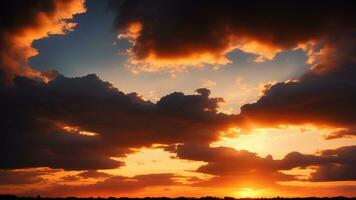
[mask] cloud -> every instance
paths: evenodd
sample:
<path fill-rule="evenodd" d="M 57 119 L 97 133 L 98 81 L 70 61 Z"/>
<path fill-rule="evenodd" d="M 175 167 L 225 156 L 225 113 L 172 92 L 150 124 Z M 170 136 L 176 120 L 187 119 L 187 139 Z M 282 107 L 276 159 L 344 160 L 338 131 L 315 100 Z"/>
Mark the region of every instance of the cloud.
<path fill-rule="evenodd" d="M 82 172 L 76 175 L 65 176 L 61 178 L 66 184 L 50 184 L 43 188 L 29 191 L 23 191 L 19 194 L 23 195 L 66 196 L 91 196 L 95 195 L 106 196 L 112 196 L 128 194 L 141 191 L 145 189 L 155 187 L 184 186 L 188 187 L 241 188 L 247 187 L 260 188 L 270 188 L 289 189 L 277 183 L 283 181 L 303 181 L 314 182 L 337 181 L 352 181 L 356 180 L 355 171 L 355 161 L 356 146 L 348 146 L 330 150 L 324 150 L 315 154 L 304 154 L 297 152 L 291 152 L 281 159 L 274 159 L 269 155 L 265 157 L 258 156 L 257 154 L 243 150 L 238 151 L 232 148 L 224 147 L 211 147 L 204 145 L 185 144 L 183 145 L 171 145 L 164 150 L 176 153 L 177 158 L 188 160 L 203 161 L 207 163 L 197 168 L 195 172 L 212 175 L 211 179 L 187 177 L 188 183 L 182 183 L 177 180 L 182 177 L 170 173 L 137 175 L 132 177 L 118 176 L 109 175 L 101 172 L 89 171 Z M 8 187 L 14 184 L 23 184 L 36 183 L 44 181 L 41 175 L 47 175 L 51 172 L 47 170 L 1 170 L 1 174 L 5 177 L 0 184 Z M 285 171 L 296 168 L 305 168 L 312 166 L 314 170 L 307 179 L 303 176 L 286 174 Z M 83 180 L 82 178 L 94 178 L 98 182 L 92 183 L 74 184 L 73 181 Z"/>
<path fill-rule="evenodd" d="M 269 155 L 265 157 L 261 157 L 254 153 L 244 150 L 237 150 L 227 147 L 211 147 L 204 145 L 185 144 L 183 145 L 170 146 L 164 150 L 176 153 L 177 158 L 187 160 L 202 161 L 207 162 L 194 171 L 215 176 L 209 180 L 203 180 L 193 183 L 197 186 L 211 186 L 219 185 L 223 187 L 228 186 L 246 185 L 244 186 L 260 186 L 273 185 L 280 181 L 309 181 L 313 182 L 330 181 L 351 181 L 356 180 L 355 172 L 356 168 L 356 146 L 347 146 L 332 150 L 324 150 L 317 154 L 304 154 L 297 152 L 292 152 L 288 154 L 282 159 L 274 159 Z M 288 175 L 281 171 L 286 170 L 291 170 L 297 168 L 306 168 L 309 167 L 315 167 L 315 170 L 311 173 L 309 178 L 302 178 L 297 175 Z"/>
<path fill-rule="evenodd" d="M 180 159 L 199 161 L 205 161 L 207 164 L 201 166 L 194 171 L 196 172 L 213 175 L 212 179 L 197 181 L 192 185 L 197 186 L 201 186 L 228 187 L 234 187 L 269 186 L 275 184 L 276 181 L 284 181 L 297 180 L 297 177 L 285 174 L 279 171 L 280 167 L 279 161 L 274 159 L 269 155 L 265 157 L 260 157 L 255 153 L 244 150 L 239 151 L 233 148 L 227 147 L 210 147 L 206 145 L 185 144 L 183 145 L 177 145 L 175 149 L 170 148 L 166 150 L 176 153 L 176 156 Z"/>
<path fill-rule="evenodd" d="M 124 164 L 111 158 L 114 157 L 121 157 L 132 152 L 131 148 L 149 147 L 155 144 L 169 144 L 190 142 L 195 143 L 209 143 L 217 140 L 220 136 L 220 130 L 227 128 L 231 122 L 230 116 L 217 112 L 218 104 L 223 99 L 210 97 L 210 90 L 201 88 L 197 90 L 197 94 L 191 95 L 175 92 L 161 98 L 156 104 L 142 99 L 134 93 L 126 94 L 113 87 L 110 83 L 101 80 L 94 74 L 78 78 L 69 78 L 59 75 L 53 80 L 47 83 L 29 78 L 16 76 L 13 80 L 13 85 L 0 85 L 0 103 L 3 107 L 0 115 L 1 125 L 0 155 L 3 160 L 0 164 L 0 168 L 7 169 L 38 167 L 62 168 L 68 170 L 87 170 L 106 169 L 119 167 Z"/>
<path fill-rule="evenodd" d="M 241 107 L 241 115 L 246 121 L 254 126 L 270 127 L 285 124 L 293 124 L 297 125 L 306 124 L 313 124 L 321 126 L 326 126 L 338 128 L 342 128 L 343 130 L 333 134 L 333 136 L 327 137 L 328 139 L 352 136 L 352 132 L 355 122 L 355 115 L 356 85 L 354 79 L 356 72 L 356 67 L 355 63 L 345 63 L 339 65 L 329 72 L 321 74 L 310 72 L 301 77 L 298 81 L 292 82 L 281 82 L 274 85 L 268 89 L 260 99 L 255 103 L 247 104 Z"/>
<path fill-rule="evenodd" d="M 175 176 L 174 174 L 166 173 L 162 173 L 158 174 L 147 174 L 139 175 L 131 177 L 119 176 L 113 176 L 105 180 L 96 182 L 97 183 L 82 185 L 55 185 L 34 191 L 25 192 L 20 195 L 31 195 L 35 194 L 43 196 L 61 197 L 66 196 L 79 196 L 81 197 L 98 196 L 106 197 L 111 196 L 123 196 L 123 195 L 141 191 L 147 188 L 161 186 L 168 186 L 177 185 L 181 184 L 174 180 Z"/>
<path fill-rule="evenodd" d="M 312 172 L 309 181 L 347 181 L 356 180 L 356 153 L 356 146 L 345 146 L 347 147 L 342 147 L 332 150 L 325 150 L 321 151 L 319 155 L 304 155 L 296 152 L 286 155 L 282 162 L 285 163 L 284 166 L 293 167 L 298 167 L 317 166 L 316 171 Z"/>
<path fill-rule="evenodd" d="M 311 174 L 310 182 L 311 181 L 317 182 L 328 181 L 352 181 L 356 180 L 355 166 L 354 162 L 353 164 L 346 164 L 340 165 L 334 164 L 330 164 L 319 166 L 317 171 Z"/>
<path fill-rule="evenodd" d="M 86 179 L 89 178 L 106 178 L 111 176 L 111 175 L 104 172 L 100 172 L 93 170 L 88 170 L 90 171 L 85 171 L 78 174 L 78 176 L 79 176 Z"/>
<path fill-rule="evenodd" d="M 72 182 L 79 181 L 81 178 L 79 176 L 73 175 L 67 175 L 62 177 L 61 176 L 61 180 L 65 182 Z"/>
<path fill-rule="evenodd" d="M 88 171 L 84 171 L 77 174 L 73 174 L 62 176 L 60 179 L 65 182 L 70 184 L 71 183 L 78 181 L 83 181 L 83 179 L 93 179 L 97 181 L 100 180 L 106 179 L 110 177 L 113 177 L 113 175 L 104 172 L 100 172 L 95 170 L 86 170 Z"/>
<path fill-rule="evenodd" d="M 283 50 L 304 47 L 310 56 L 315 56 L 315 51 L 321 47 L 326 46 L 331 37 L 346 33 L 354 29 L 355 21 L 355 14 L 352 9 L 352 3 L 346 0 L 340 1 L 333 0 L 321 1 L 286 1 L 280 0 L 271 2 L 267 1 L 248 0 L 232 1 L 227 0 L 219 1 L 208 1 L 200 0 L 196 1 L 182 0 L 167 1 L 161 0 L 156 1 L 146 0 L 128 0 L 124 1 L 112 1 L 111 6 L 116 14 L 115 28 L 119 31 L 119 38 L 129 39 L 133 46 L 129 51 L 131 68 L 134 72 L 145 71 L 159 71 L 163 70 L 174 71 L 181 71 L 191 66 L 200 67 L 205 64 L 222 65 L 232 62 L 225 55 L 236 49 L 259 55 L 255 61 L 260 62 L 266 59 L 273 59 L 275 54 Z"/>
<path fill-rule="evenodd" d="M 246 126 L 254 127 L 258 126 L 267 127 L 289 124 L 293 125 L 312 124 L 323 127 L 332 127 L 342 131 L 330 133 L 332 134 L 325 139 L 332 139 L 344 137 L 352 137 L 355 123 L 355 112 L 356 108 L 354 103 L 356 99 L 356 86 L 354 78 L 356 74 L 356 63 L 355 50 L 356 39 L 354 31 L 353 33 L 339 35 L 340 38 L 333 38 L 329 45 L 321 55 L 318 62 L 310 67 L 312 68 L 296 80 L 292 81 L 275 83 L 264 90 L 263 95 L 257 102 L 248 104 L 241 107 L 241 112 L 240 117 L 244 119 Z"/>
<path fill-rule="evenodd" d="M 31 0 L 21 0 L 16 2 L 10 1 L 1 1 L 0 5 L 1 9 L 0 38 L 0 69 L 4 71 L 8 80 L 13 78 L 14 75 L 24 75 L 32 77 L 39 77 L 45 79 L 47 77 L 42 77 L 40 73 L 32 69 L 28 64 L 28 59 L 38 53 L 32 46 L 32 41 L 47 37 L 54 34 L 64 34 L 67 32 L 72 30 L 76 24 L 69 20 L 72 19 L 73 15 L 85 12 L 84 4 L 84 0 L 72 0 L 68 1 L 62 0 L 45 0 L 41 1 Z"/>
<path fill-rule="evenodd" d="M 328 140 L 342 138 L 351 138 L 356 137 L 356 130 L 353 128 L 346 128 L 348 129 L 344 129 L 332 132 L 324 137 L 326 138 L 324 139 Z"/>
<path fill-rule="evenodd" d="M 1 177 L 0 181 L 0 185 L 17 185 L 28 184 L 32 184 L 44 181 L 46 179 L 41 178 L 40 176 L 45 174 L 48 172 L 38 171 L 33 171 L 15 170 L 0 170 L 0 175 Z"/>

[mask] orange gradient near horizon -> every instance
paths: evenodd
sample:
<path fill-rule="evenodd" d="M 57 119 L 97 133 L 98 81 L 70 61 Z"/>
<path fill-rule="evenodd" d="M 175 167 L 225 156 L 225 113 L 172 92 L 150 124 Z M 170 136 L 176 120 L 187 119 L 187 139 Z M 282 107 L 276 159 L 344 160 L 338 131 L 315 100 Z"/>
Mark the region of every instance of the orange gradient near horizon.
<path fill-rule="evenodd" d="M 197 197 L 207 195 L 204 191 L 209 190 L 209 195 L 221 197 L 228 196 L 246 198 L 268 197 L 283 196 L 289 197 L 304 196 L 322 196 L 329 195 L 333 196 L 338 195 L 337 190 L 333 191 L 333 188 L 345 188 L 348 192 L 342 193 L 346 196 L 352 196 L 353 192 L 347 190 L 347 188 L 356 186 L 356 181 L 336 182 L 316 182 L 294 181 L 283 181 L 276 184 L 271 180 L 256 176 L 246 177 L 242 179 L 232 179 L 227 182 L 217 182 L 213 185 L 207 187 L 193 186 L 195 179 L 209 180 L 215 177 L 193 171 L 207 163 L 180 159 L 175 158 L 175 154 L 163 151 L 158 144 L 151 148 L 144 148 L 136 149 L 134 153 L 122 158 L 112 158 L 125 162 L 125 166 L 116 169 L 106 170 L 98 170 L 114 176 L 134 177 L 144 174 L 171 173 L 177 175 L 174 179 L 179 185 L 163 185 L 146 187 L 136 190 L 124 192 L 124 191 L 117 192 L 113 189 L 101 187 L 94 191 L 90 191 L 91 185 L 105 181 L 105 178 L 97 178 L 70 180 L 71 176 L 75 176 L 82 171 L 66 171 L 60 170 L 50 171 L 50 169 L 29 169 L 26 171 L 48 170 L 48 173 L 41 176 L 46 180 L 41 183 L 28 185 L 28 187 L 8 186 L 9 187 L 0 186 L 0 192 L 10 188 L 15 191 L 38 190 L 40 191 L 50 185 L 62 184 L 70 186 L 84 186 L 81 193 L 81 189 L 75 190 L 74 195 L 84 197 L 100 195 L 104 197 L 115 196 L 141 197 L 150 196 L 154 196 L 158 197 L 163 196 L 171 197 L 186 196 L 185 192 L 189 191 L 189 196 L 193 196 Z M 351 145 L 355 144 L 356 140 L 352 138 L 346 138 L 331 140 L 324 140 L 323 135 L 331 130 L 320 129 L 314 126 L 287 126 L 279 128 L 262 128 L 251 130 L 251 132 L 243 134 L 240 129 L 236 128 L 230 129 L 229 137 L 224 137 L 210 146 L 217 147 L 222 146 L 234 148 L 238 150 L 246 150 L 257 153 L 260 156 L 272 155 L 274 159 L 281 159 L 287 153 L 293 151 L 297 151 L 308 154 L 313 154 L 324 149 L 332 149 L 347 145 Z M 307 177 L 314 169 L 311 168 L 307 169 L 295 169 L 284 171 L 284 173 L 297 175 L 301 177 Z M 60 191 L 50 191 L 45 194 L 57 196 Z M 72 131 L 72 127 L 66 127 L 67 131 Z M 315 193 L 316 188 L 320 193 Z M 235 139 L 232 135 L 236 135 Z M 308 140 L 304 140 L 307 136 Z M 287 142 L 287 140 L 294 143 Z"/>

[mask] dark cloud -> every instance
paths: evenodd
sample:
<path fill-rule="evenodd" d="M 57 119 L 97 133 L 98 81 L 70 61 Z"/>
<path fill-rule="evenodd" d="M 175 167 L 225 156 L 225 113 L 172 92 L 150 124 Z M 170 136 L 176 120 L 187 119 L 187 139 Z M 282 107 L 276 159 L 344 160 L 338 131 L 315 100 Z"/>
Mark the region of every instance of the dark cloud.
<path fill-rule="evenodd" d="M 347 34 L 341 35 L 339 37 L 335 37 L 329 42 L 329 46 L 324 48 L 317 63 L 311 66 L 311 69 L 295 81 L 280 82 L 270 87 L 264 91 L 264 95 L 255 103 L 247 104 L 241 107 L 241 118 L 256 125 L 266 127 L 277 126 L 283 124 L 312 124 L 320 126 L 325 126 L 343 129 L 332 133 L 325 138 L 329 139 L 347 137 L 352 137 L 353 133 L 356 116 L 356 108 L 354 103 L 356 99 L 356 83 L 354 79 L 356 72 L 356 59 L 355 55 L 356 49 L 356 37 L 355 32 Z"/>
<path fill-rule="evenodd" d="M 32 77 L 39 77 L 43 78 L 40 73 L 30 68 L 28 64 L 28 58 L 37 54 L 36 50 L 32 48 L 32 41 L 46 37 L 50 34 L 63 34 L 73 28 L 75 24 L 70 21 L 74 14 L 85 12 L 84 5 L 84 1 L 82 0 L 77 1 L 73 0 L 45 0 L 41 1 L 31 0 L 20 0 L 15 2 L 11 1 L 1 1 L 0 6 L 0 15 L 1 19 L 0 26 L 0 70 L 3 70 L 6 74 L 6 81 L 10 81 L 14 75 L 24 75 Z"/>
<path fill-rule="evenodd" d="M 284 174 L 278 171 L 280 168 L 280 164 L 278 160 L 275 160 L 269 155 L 265 157 L 261 157 L 254 153 L 244 150 L 239 151 L 233 148 L 227 147 L 211 147 L 204 145 L 185 144 L 183 145 L 178 145 L 175 150 L 171 151 L 176 153 L 176 156 L 180 159 L 182 159 L 207 162 L 207 164 L 201 166 L 194 171 L 215 176 L 208 181 L 204 180 L 193 184 L 197 186 L 208 186 L 217 185 L 221 187 L 230 186 L 240 184 L 260 184 L 267 185 L 274 184 L 275 181 L 280 181 L 297 180 L 297 178 L 293 176 Z"/>
<path fill-rule="evenodd" d="M 209 97 L 209 90 L 200 88 L 194 96 L 176 92 L 161 98 L 156 104 L 142 99 L 134 93 L 125 94 L 113 87 L 110 83 L 102 81 L 95 75 L 88 75 L 80 78 L 68 78 L 61 76 L 47 83 L 24 77 L 15 77 L 12 85 L 4 85 L 0 87 L 0 92 L 2 109 L 0 117 L 1 125 L 0 155 L 3 160 L 0 164 L 0 168 L 9 168 L 46 167 L 74 170 L 89 170 L 113 168 L 119 167 L 123 163 L 111 159 L 110 157 L 119 157 L 131 152 L 130 148 L 148 146 L 159 143 L 163 144 L 182 143 L 189 141 L 195 143 L 209 143 L 219 138 L 219 131 L 227 126 L 229 122 L 229 115 L 217 114 L 217 105 L 222 99 Z"/>
<path fill-rule="evenodd" d="M 319 155 L 304 155 L 296 152 L 286 155 L 282 161 L 287 168 L 298 167 L 317 166 L 317 170 L 310 174 L 311 176 L 308 181 L 349 181 L 356 180 L 356 146 L 349 146 L 331 150 L 327 150 L 321 151 Z"/>
<path fill-rule="evenodd" d="M 318 154 L 304 154 L 297 152 L 292 152 L 288 154 L 282 159 L 274 159 L 269 155 L 265 157 L 261 157 L 254 153 L 243 150 L 238 151 L 232 148 L 224 147 L 212 147 L 201 145 L 186 144 L 182 145 L 178 145 L 174 148 L 165 149 L 176 154 L 178 158 L 182 159 L 207 162 L 207 164 L 201 166 L 194 171 L 206 174 L 214 175 L 213 179 L 199 181 L 193 184 L 201 186 L 212 185 L 219 185 L 223 186 L 237 184 L 272 184 L 278 181 L 289 181 L 293 180 L 310 181 L 345 181 L 356 180 L 355 172 L 356 170 L 356 146 L 347 146 L 332 150 L 326 150 L 322 151 Z M 285 174 L 280 170 L 290 170 L 296 168 L 306 168 L 309 167 L 317 167 L 307 179 L 292 175 Z"/>
<path fill-rule="evenodd" d="M 312 173 L 311 176 L 310 181 L 318 182 L 329 181 L 355 181 L 356 179 L 356 174 L 355 169 L 356 171 L 355 163 L 351 164 L 341 164 L 343 165 L 335 164 L 327 164 L 319 166 L 316 172 Z"/>
<path fill-rule="evenodd" d="M 270 59 L 280 50 L 295 48 L 301 43 L 322 41 L 334 36 L 346 33 L 354 29 L 356 16 L 353 10 L 353 2 L 349 0 L 325 0 L 309 1 L 305 0 L 299 1 L 295 0 L 287 1 L 282 0 L 272 1 L 245 0 L 233 1 L 225 0 L 221 1 L 203 0 L 175 0 L 171 1 L 159 0 L 124 0 L 122 1 L 112 1 L 111 7 L 117 12 L 115 26 L 120 33 L 126 33 L 123 37 L 133 40 L 132 52 L 136 61 L 148 61 L 172 59 L 172 63 L 178 64 L 177 60 L 185 58 L 189 59 L 186 64 L 191 64 L 198 60 L 202 63 L 226 63 L 224 55 L 228 52 L 238 48 L 248 52 L 262 55 Z M 144 69 L 150 72 L 158 69 L 153 67 Z M 142 24 L 139 29 L 137 23 Z"/>
<path fill-rule="evenodd" d="M 245 120 L 250 121 L 261 126 L 276 126 L 282 124 L 314 124 L 324 126 L 329 126 L 347 129 L 334 134 L 335 138 L 353 135 L 352 130 L 356 121 L 355 105 L 356 97 L 356 83 L 353 78 L 356 74 L 356 63 L 345 63 L 336 67 L 330 72 L 320 74 L 309 72 L 302 77 L 296 82 L 278 83 L 273 86 L 255 103 L 244 105 L 241 109 L 241 115 Z"/>

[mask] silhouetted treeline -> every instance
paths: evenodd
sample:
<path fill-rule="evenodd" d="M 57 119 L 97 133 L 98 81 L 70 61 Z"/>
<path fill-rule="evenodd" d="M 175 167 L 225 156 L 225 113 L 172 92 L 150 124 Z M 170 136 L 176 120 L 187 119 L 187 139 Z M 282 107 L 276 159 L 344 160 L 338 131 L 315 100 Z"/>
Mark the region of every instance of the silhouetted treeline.
<path fill-rule="evenodd" d="M 355 197 L 351 198 L 345 197 L 321 197 L 323 198 L 317 197 L 295 198 L 273 197 L 275 198 L 240 198 L 226 197 L 222 198 L 214 197 L 209 197 L 211 196 L 197 198 L 191 197 L 179 197 L 175 198 L 161 197 L 151 197 L 139 198 L 117 197 L 110 197 L 106 198 L 98 197 L 89 197 L 85 198 L 75 197 L 61 197 L 53 198 L 37 196 L 38 197 L 23 197 L 12 195 L 0 195 L 0 200 L 48 200 L 101 200 L 345 200 L 356 199 Z"/>

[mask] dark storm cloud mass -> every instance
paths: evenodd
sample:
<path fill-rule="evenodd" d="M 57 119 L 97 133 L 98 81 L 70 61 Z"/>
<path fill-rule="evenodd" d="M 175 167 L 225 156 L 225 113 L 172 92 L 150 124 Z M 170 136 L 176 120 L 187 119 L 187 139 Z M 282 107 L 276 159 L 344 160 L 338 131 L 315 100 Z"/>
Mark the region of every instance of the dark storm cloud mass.
<path fill-rule="evenodd" d="M 67 78 L 60 75 L 55 79 L 46 83 L 23 77 L 15 77 L 12 85 L 1 85 L 0 90 L 2 110 L 0 115 L 1 125 L 0 155 L 3 160 L 0 164 L 0 168 L 16 168 L 39 167 L 43 166 L 76 170 L 86 169 L 90 170 L 99 169 L 115 168 L 121 166 L 121 162 L 110 159 L 111 155 L 119 157 L 131 152 L 130 148 L 148 146 L 157 143 L 167 144 L 178 143 L 183 143 L 187 141 L 198 143 L 209 143 L 216 140 L 219 136 L 219 131 L 227 126 L 229 121 L 228 115 L 216 113 L 217 105 L 222 99 L 209 97 L 209 89 L 198 89 L 196 95 L 186 95 L 176 92 L 161 98 L 156 104 L 142 99 L 134 93 L 125 94 L 113 87 L 110 83 L 101 80 L 94 74 L 79 78 Z"/>
<path fill-rule="evenodd" d="M 254 153 L 243 150 L 239 151 L 235 149 L 226 147 L 211 147 L 204 145 L 198 145 L 187 144 L 183 145 L 179 145 L 168 150 L 175 153 L 178 158 L 182 159 L 208 162 L 195 171 L 217 176 L 209 181 L 201 181 L 199 184 L 203 185 L 220 181 L 223 182 L 240 182 L 236 180 L 255 180 L 256 178 L 264 180 L 268 182 L 297 180 L 312 181 L 345 181 L 356 180 L 356 146 L 349 146 L 343 147 L 333 150 L 324 150 L 317 154 L 304 154 L 297 152 L 292 152 L 286 155 L 283 159 L 277 160 L 273 159 L 272 156 L 261 157 Z M 317 168 L 311 174 L 308 179 L 302 179 L 295 176 L 284 174 L 279 170 L 290 170 L 294 168 L 306 168 L 312 166 Z"/>
<path fill-rule="evenodd" d="M 355 14 L 352 0 L 318 0 L 314 1 L 302 0 L 276 0 L 272 1 L 246 0 L 231 1 L 227 0 L 218 1 L 210 0 L 175 0 L 171 1 L 159 0 L 129 0 L 117 1 L 113 0 L 111 5 L 117 13 L 115 26 L 120 33 L 132 32 L 137 33 L 130 38 L 134 40 L 132 50 L 137 60 L 151 59 L 153 55 L 158 59 L 171 59 L 182 58 L 188 58 L 192 56 L 206 53 L 217 59 L 233 49 L 239 48 L 248 52 L 264 55 L 268 58 L 272 58 L 274 53 L 280 50 L 295 48 L 300 44 L 310 42 L 318 42 L 322 41 L 327 43 L 330 38 L 352 31 L 355 27 Z M 142 25 L 141 29 L 132 31 L 132 26 L 135 22 Z M 253 41 L 262 45 L 260 46 L 252 45 Z M 252 44 L 246 46 L 243 44 Z"/>

